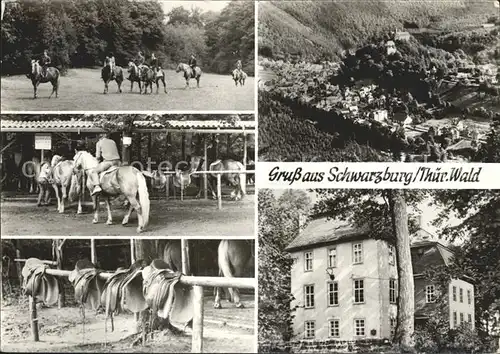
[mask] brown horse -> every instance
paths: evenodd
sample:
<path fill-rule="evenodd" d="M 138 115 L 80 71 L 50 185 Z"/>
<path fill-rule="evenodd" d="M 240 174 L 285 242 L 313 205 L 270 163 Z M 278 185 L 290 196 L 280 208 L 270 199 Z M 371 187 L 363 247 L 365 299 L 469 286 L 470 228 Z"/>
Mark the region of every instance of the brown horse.
<path fill-rule="evenodd" d="M 139 86 L 139 90 L 141 94 L 142 92 L 142 84 L 141 80 L 140 69 L 134 62 L 130 61 L 128 64 L 129 79 L 131 83 L 130 90 L 131 93 L 133 90 L 133 86 L 134 82 L 137 82 Z"/>
<path fill-rule="evenodd" d="M 181 243 L 180 240 L 167 241 L 167 242 L 164 248 L 163 255 L 163 259 L 168 265 L 171 270 L 176 271 L 182 271 Z"/>
<path fill-rule="evenodd" d="M 247 77 L 247 74 L 240 69 L 234 69 L 232 72 L 232 78 L 235 82 L 235 86 L 239 86 L 238 85 L 239 82 L 240 86 L 244 86 L 245 85 L 245 81 Z"/>
<path fill-rule="evenodd" d="M 156 93 L 157 95 L 159 92 L 159 82 L 161 81 L 163 84 L 164 88 L 164 92 L 167 93 L 165 79 L 165 75 L 163 71 L 164 70 L 159 70 L 155 75 L 155 71 L 151 68 L 144 66 L 145 67 L 141 69 L 141 78 L 144 83 L 144 94 L 147 94 L 147 89 L 149 86 L 151 94 L 153 90 L 152 84 L 155 83 L 157 88 Z"/>
<path fill-rule="evenodd" d="M 115 65 L 113 68 L 114 77 L 112 74 L 111 63 L 109 59 L 106 60 L 106 65 L 102 68 L 101 73 L 101 77 L 105 84 L 103 93 L 105 94 L 109 92 L 108 91 L 109 87 L 108 86 L 110 81 L 114 80 L 117 84 L 118 88 L 118 92 L 120 93 L 122 92 L 121 85 L 124 80 L 123 71 L 121 67 Z"/>
<path fill-rule="evenodd" d="M 38 60 L 31 60 L 31 73 L 26 75 L 32 82 L 33 86 L 34 94 L 34 99 L 38 98 L 37 97 L 37 88 L 40 83 L 45 83 L 50 82 L 53 88 L 49 98 L 50 99 L 55 92 L 56 99 L 58 97 L 58 93 L 60 73 L 58 69 L 54 67 L 48 67 L 44 76 L 43 69 Z"/>
<path fill-rule="evenodd" d="M 202 72 L 200 68 L 201 67 L 196 66 L 193 72 L 193 69 L 187 64 L 183 63 L 179 63 L 176 69 L 177 74 L 178 73 L 182 71 L 184 77 L 186 81 L 186 85 L 185 88 L 189 88 L 189 80 L 192 79 L 196 79 L 197 83 L 197 87 L 199 88 L 200 76 L 201 78 Z"/>
<path fill-rule="evenodd" d="M 247 269 L 253 269 L 254 259 L 251 244 L 246 240 L 221 240 L 218 249 L 218 254 L 219 276 L 230 277 L 241 277 Z M 241 308 L 244 306 L 240 301 L 240 294 L 238 289 L 228 288 L 230 296 L 229 302 L 234 302 L 237 308 Z M 214 304 L 214 308 L 221 308 L 220 297 L 220 292 L 221 288 L 218 286 L 215 290 L 216 294 Z"/>

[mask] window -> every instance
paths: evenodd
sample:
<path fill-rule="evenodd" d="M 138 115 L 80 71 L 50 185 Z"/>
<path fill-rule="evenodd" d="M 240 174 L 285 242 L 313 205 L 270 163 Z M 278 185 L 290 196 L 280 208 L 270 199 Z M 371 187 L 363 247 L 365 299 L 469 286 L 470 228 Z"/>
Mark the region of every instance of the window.
<path fill-rule="evenodd" d="M 313 308 L 314 306 L 314 285 L 307 285 L 303 288 L 305 288 L 305 308 Z"/>
<path fill-rule="evenodd" d="M 327 283 L 327 296 L 328 306 L 335 306 L 339 304 L 338 284 L 338 282 L 331 282 Z"/>
<path fill-rule="evenodd" d="M 471 314 L 468 314 L 468 322 L 471 323 L 472 323 L 472 318 Z"/>
<path fill-rule="evenodd" d="M 390 318 L 390 329 L 391 337 L 392 339 L 395 335 L 396 324 L 397 322 L 396 323 L 396 318 Z"/>
<path fill-rule="evenodd" d="M 472 302 L 472 295 L 471 290 L 467 290 L 467 294 L 468 302 L 469 306 Z"/>
<path fill-rule="evenodd" d="M 390 279 L 389 282 L 389 297 L 390 303 L 396 303 L 396 280 L 394 279 Z"/>
<path fill-rule="evenodd" d="M 394 265 L 395 263 L 395 249 L 393 245 L 389 245 L 388 247 L 389 251 L 389 265 Z"/>
<path fill-rule="evenodd" d="M 335 319 L 336 320 L 330 320 L 329 323 L 329 333 L 330 337 L 340 337 L 340 329 L 339 320 Z"/>
<path fill-rule="evenodd" d="M 457 297 L 456 290 L 457 290 L 456 286 L 453 286 L 453 301 L 457 302 L 455 301 L 457 301 Z"/>
<path fill-rule="evenodd" d="M 453 312 L 453 327 L 456 328 L 457 326 L 457 313 L 455 312 Z"/>
<path fill-rule="evenodd" d="M 435 298 L 435 286 L 433 285 L 430 285 L 426 286 L 426 303 L 434 303 L 436 299 Z"/>
<path fill-rule="evenodd" d="M 356 319 L 354 320 L 355 328 L 355 335 L 358 336 L 364 336 L 365 334 L 365 320 L 363 319 Z"/>
<path fill-rule="evenodd" d="M 459 295 L 460 303 L 463 303 L 463 288 L 460 288 L 459 291 Z"/>
<path fill-rule="evenodd" d="M 355 279 L 354 281 L 353 279 L 354 287 L 354 303 L 364 303 L 364 280 L 362 279 Z"/>
<path fill-rule="evenodd" d="M 305 321 L 305 338 L 314 338 L 315 336 L 315 321 Z"/>
<path fill-rule="evenodd" d="M 304 253 L 305 265 L 305 271 L 312 271 L 313 267 L 313 252 L 306 252 Z"/>
<path fill-rule="evenodd" d="M 460 313 L 460 323 L 461 325 L 464 321 L 464 314 L 462 313 Z"/>
<path fill-rule="evenodd" d="M 353 249 L 353 263 L 355 264 L 362 263 L 363 261 L 363 254 L 362 243 L 356 243 L 352 245 Z"/>
<path fill-rule="evenodd" d="M 336 267 L 337 265 L 337 252 L 336 247 L 334 248 L 330 248 L 328 251 L 328 267 Z"/>

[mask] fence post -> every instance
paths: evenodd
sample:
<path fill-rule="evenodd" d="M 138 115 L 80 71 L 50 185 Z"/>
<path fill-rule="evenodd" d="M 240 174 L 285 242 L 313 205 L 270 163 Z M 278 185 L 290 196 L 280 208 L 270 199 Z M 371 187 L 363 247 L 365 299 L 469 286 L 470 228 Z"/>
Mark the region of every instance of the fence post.
<path fill-rule="evenodd" d="M 130 243 L 131 259 L 131 264 L 135 263 L 135 254 L 134 243 L 134 239 L 130 239 Z"/>
<path fill-rule="evenodd" d="M 166 177 L 166 189 L 165 187 L 166 193 L 166 199 L 169 200 L 170 192 L 169 194 L 170 188 L 170 174 L 167 174 Z"/>
<path fill-rule="evenodd" d="M 192 344 L 191 353 L 203 353 L 203 315 L 204 310 L 203 287 L 197 285 L 193 287 L 194 302 L 193 307 L 194 305 L 192 340 Z"/>
<path fill-rule="evenodd" d="M 16 262 L 16 268 L 19 282 L 19 286 L 22 287 L 23 285 L 22 270 L 20 262 Z M 21 258 L 21 254 L 19 249 L 17 248 L 16 251 L 16 255 L 17 259 L 19 259 Z M 17 240 L 17 244 L 16 247 L 20 247 L 19 246 L 19 240 Z"/>
<path fill-rule="evenodd" d="M 189 260 L 189 245 L 188 240 L 184 239 L 181 239 L 181 257 L 182 269 L 182 273 L 187 275 L 190 273 Z"/>
<path fill-rule="evenodd" d="M 29 296 L 29 304 L 31 320 L 31 327 L 33 339 L 36 342 L 40 341 L 39 340 L 38 321 L 37 315 L 36 302 L 33 296 Z"/>
<path fill-rule="evenodd" d="M 56 255 L 57 269 L 62 270 L 62 264 L 63 260 L 62 247 L 64 243 L 64 239 L 62 242 L 57 239 L 55 241 L 55 251 Z M 59 279 L 58 278 L 58 282 L 61 286 L 60 292 L 58 300 L 58 309 L 62 309 L 65 305 L 65 295 L 63 281 Z"/>
<path fill-rule="evenodd" d="M 221 173 L 218 173 L 217 176 L 217 192 L 218 208 L 219 210 L 222 209 L 222 204 L 221 187 Z"/>
<path fill-rule="evenodd" d="M 96 254 L 95 243 L 95 239 L 93 238 L 90 239 L 91 255 L 91 261 L 95 266 L 96 264 Z"/>
<path fill-rule="evenodd" d="M 246 170 L 247 162 L 248 158 L 247 155 L 247 136 L 244 132 L 243 137 L 244 146 L 243 155 L 243 165 L 245 166 L 245 170 Z"/>
<path fill-rule="evenodd" d="M 206 134 L 204 137 L 204 159 L 203 166 L 204 164 L 203 170 L 206 171 L 208 166 L 207 161 L 208 156 L 207 151 L 207 141 L 208 137 Z M 204 199 L 207 200 L 208 198 L 208 176 L 207 174 L 203 174 L 204 192 Z"/>
<path fill-rule="evenodd" d="M 181 201 L 185 200 L 184 199 L 184 184 L 182 176 L 181 175 L 180 185 L 180 189 L 181 189 L 180 193 L 181 197 Z"/>

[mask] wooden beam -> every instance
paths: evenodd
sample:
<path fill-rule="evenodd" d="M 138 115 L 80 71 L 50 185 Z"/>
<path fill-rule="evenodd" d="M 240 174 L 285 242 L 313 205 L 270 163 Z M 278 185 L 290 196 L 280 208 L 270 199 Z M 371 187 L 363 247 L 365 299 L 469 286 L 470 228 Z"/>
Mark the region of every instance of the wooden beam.
<path fill-rule="evenodd" d="M 189 243 L 187 239 L 181 239 L 181 253 L 182 273 L 186 275 L 190 274 L 189 259 Z"/>
<path fill-rule="evenodd" d="M 221 186 L 221 174 L 217 174 L 217 194 L 218 208 L 219 210 L 222 209 L 222 203 Z"/>
<path fill-rule="evenodd" d="M 91 261 L 95 266 L 96 264 L 96 254 L 95 239 L 93 238 L 90 239 L 91 257 Z"/>
<path fill-rule="evenodd" d="M 135 252 L 134 243 L 134 239 L 130 239 L 130 243 L 131 259 L 131 264 L 135 263 Z"/>
<path fill-rule="evenodd" d="M 205 170 L 209 167 L 208 166 L 207 160 L 208 162 L 207 142 L 208 136 L 206 136 L 203 138 L 204 144 L 204 165 L 203 169 Z M 207 200 L 208 198 L 208 175 L 206 174 L 203 175 L 204 191 L 204 199 Z"/>
<path fill-rule="evenodd" d="M 29 302 L 31 330 L 32 332 L 33 341 L 38 342 L 39 340 L 38 318 L 37 315 L 36 302 L 33 296 L 29 296 Z"/>
<path fill-rule="evenodd" d="M 192 344 L 191 353 L 203 353 L 203 327 L 204 305 L 204 301 L 203 286 L 193 286 L 193 293 L 194 297 L 193 306 L 193 319 L 192 340 Z"/>
<path fill-rule="evenodd" d="M 243 141 L 244 145 L 243 156 L 243 160 L 242 162 L 246 169 L 248 159 L 247 146 L 248 145 L 247 138 L 246 134 L 243 134 Z"/>

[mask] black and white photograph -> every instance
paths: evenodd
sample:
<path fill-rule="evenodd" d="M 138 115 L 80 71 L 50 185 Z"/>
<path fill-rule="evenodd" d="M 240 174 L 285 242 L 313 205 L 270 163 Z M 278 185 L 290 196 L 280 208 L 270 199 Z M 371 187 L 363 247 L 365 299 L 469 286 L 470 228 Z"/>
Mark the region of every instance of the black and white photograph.
<path fill-rule="evenodd" d="M 498 162 L 500 103 L 500 2 L 496 0 L 453 1 L 401 0 L 350 1 L 335 0 L 331 1 L 260 1 L 258 15 L 259 153 L 261 161 L 328 161 L 369 162 L 386 161 L 421 162 Z"/>
<path fill-rule="evenodd" d="M 255 285 L 255 241 L 238 239 L 88 239 L 67 238 L 63 239 L 1 239 L 2 271 L 2 295 L 1 304 L 2 352 L 133 352 L 154 353 L 209 352 L 255 352 Z"/>
<path fill-rule="evenodd" d="M 2 24 L 1 111 L 48 111 L 52 112 L 69 111 L 248 111 L 255 111 L 255 1 L 243 1 L 92 0 L 88 1 L 60 0 L 40 1 L 30 0 L 2 0 Z"/>
<path fill-rule="evenodd" d="M 259 194 L 259 325 L 259 352 L 404 353 L 494 353 L 499 351 L 500 324 L 500 252 L 498 238 L 500 231 L 500 192 L 493 190 L 356 190 L 352 189 L 282 190 L 260 189 Z"/>
<path fill-rule="evenodd" d="M 2 195 L 1 200 L 1 226 L 3 235 L 58 236 L 132 236 L 138 234 L 164 236 L 253 236 L 255 227 L 255 190 L 254 186 L 255 152 L 255 115 L 185 115 L 181 114 L 159 115 L 133 114 L 129 115 L 99 114 L 73 115 L 39 115 L 2 115 L 1 126 L 2 139 L 1 168 Z"/>

